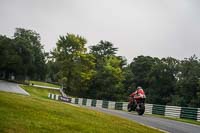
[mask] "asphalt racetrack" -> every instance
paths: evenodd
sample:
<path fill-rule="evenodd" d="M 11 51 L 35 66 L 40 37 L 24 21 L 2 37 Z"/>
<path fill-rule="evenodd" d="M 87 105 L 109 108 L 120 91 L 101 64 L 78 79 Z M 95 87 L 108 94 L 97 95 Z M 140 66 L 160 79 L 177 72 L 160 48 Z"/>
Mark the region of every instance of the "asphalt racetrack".
<path fill-rule="evenodd" d="M 22 89 L 22 87 L 21 89 L 17 83 L 13 83 L 1 80 L 0 81 L 0 91 L 4 91 L 9 92 L 17 93 L 25 95 L 29 95 L 29 93 Z"/>
<path fill-rule="evenodd" d="M 200 126 L 177 121 L 161 118 L 156 117 L 148 115 L 146 115 L 140 116 L 136 113 L 114 110 L 107 109 L 94 107 L 86 107 L 88 108 L 102 112 L 114 115 L 125 118 L 131 120 L 132 120 L 141 124 L 144 125 L 159 129 L 162 131 L 166 132 L 175 133 L 200 133 Z"/>

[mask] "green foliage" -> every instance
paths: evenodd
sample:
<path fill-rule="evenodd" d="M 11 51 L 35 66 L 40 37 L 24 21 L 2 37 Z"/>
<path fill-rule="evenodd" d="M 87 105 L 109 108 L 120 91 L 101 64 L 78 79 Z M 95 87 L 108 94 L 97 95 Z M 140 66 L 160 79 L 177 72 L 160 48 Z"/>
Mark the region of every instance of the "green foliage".
<path fill-rule="evenodd" d="M 58 77 L 60 82 L 64 84 L 64 86 L 66 86 L 65 90 L 67 93 L 71 93 L 73 95 L 77 95 L 81 96 L 82 95 L 86 92 L 87 88 L 88 81 L 90 80 L 95 72 L 93 69 L 94 65 L 95 65 L 93 61 L 94 59 L 93 55 L 86 53 L 86 50 L 85 45 L 87 41 L 83 37 L 74 35 L 75 34 L 68 34 L 65 36 L 60 36 L 60 37 L 57 43 L 57 48 L 54 50 L 53 55 L 55 58 L 60 67 L 59 68 Z"/>
<path fill-rule="evenodd" d="M 96 73 L 92 79 L 89 88 L 90 88 L 89 91 L 90 97 L 99 99 L 112 100 L 117 100 L 122 99 L 123 95 L 123 87 L 122 80 L 124 79 L 122 67 L 123 67 L 124 60 L 122 58 L 115 55 L 117 50 L 117 48 L 114 48 L 112 43 L 105 41 L 100 41 L 100 43 L 96 45 L 90 47 L 90 53 L 94 55 L 95 59 L 95 69 Z"/>
<path fill-rule="evenodd" d="M 54 50 L 48 54 L 43 51 L 43 47 L 40 42 L 40 37 L 37 32 L 20 28 L 17 28 L 12 39 L 5 36 L 0 36 L 0 78 L 9 79 L 13 74 L 19 80 L 23 80 L 29 77 L 30 79 L 39 81 L 42 80 L 53 82 L 60 82 L 65 88 L 65 93 L 76 96 L 109 100 L 126 100 L 128 95 L 135 90 L 136 86 L 142 86 L 147 96 L 146 102 L 151 103 L 184 106 L 200 107 L 200 60 L 195 55 L 187 59 L 179 60 L 169 57 L 160 59 L 155 57 L 145 56 L 142 55 L 134 58 L 131 63 L 127 65 L 126 60 L 121 56 L 116 55 L 118 48 L 115 48 L 111 42 L 102 40 L 97 44 L 89 47 L 89 54 L 85 45 L 87 43 L 86 39 L 78 35 L 71 34 L 67 34 L 64 36 L 60 36 Z"/>
<path fill-rule="evenodd" d="M 91 51 L 90 51 L 95 57 L 99 57 L 101 58 L 103 56 L 111 56 L 115 55 L 117 50 L 119 49 L 112 46 L 114 45 L 110 42 L 108 41 L 102 41 L 102 39 L 99 43 L 99 44 L 91 46 L 90 47 Z"/>
<path fill-rule="evenodd" d="M 200 62 L 196 56 L 192 56 L 191 58 L 183 60 L 180 65 L 179 68 L 179 73 L 177 77 L 178 78 L 177 87 L 177 91 L 176 93 L 181 96 L 180 97 L 184 98 L 184 102 L 180 105 L 185 106 L 199 107 L 200 103 L 200 99 L 199 95 L 200 91 L 200 83 L 199 85 L 200 79 Z"/>
<path fill-rule="evenodd" d="M 38 85 L 50 87 L 60 88 L 62 86 L 59 85 L 50 83 L 38 81 L 29 81 L 30 84 L 34 83 L 32 84 L 37 85 Z"/>
<path fill-rule="evenodd" d="M 164 104 L 182 106 L 200 107 L 200 88 L 199 84 L 200 80 L 200 62 L 196 56 L 192 56 L 191 58 L 180 61 L 170 57 L 161 59 L 149 57 L 150 56 L 139 56 L 136 58 L 134 58 L 130 65 L 125 70 L 125 77 L 126 81 L 123 82 L 126 90 L 129 94 L 133 91 L 136 86 L 142 86 L 146 92 L 147 98 L 147 103 Z"/>
<path fill-rule="evenodd" d="M 31 79 L 42 80 L 46 79 L 45 78 L 46 69 L 45 60 L 45 53 L 41 50 L 43 50 L 43 47 L 40 42 L 40 38 L 39 34 L 34 31 L 21 28 L 16 28 L 16 32 L 14 34 L 14 41 L 19 48 L 19 51 L 23 58 L 24 64 L 26 64 L 25 68 L 29 69 L 26 72 L 25 70 L 25 75 L 29 75 Z M 26 53 L 28 53 L 28 57 L 27 55 Z"/>
<path fill-rule="evenodd" d="M 0 36 L 0 62 L 1 60 L 0 71 L 2 73 L 4 73 L 6 79 L 9 79 L 11 75 L 13 75 L 19 80 L 23 80 L 27 77 L 32 78 L 30 79 L 44 80 L 46 71 L 45 58 L 44 52 L 42 51 L 43 47 L 40 43 L 40 38 L 39 34 L 33 31 L 20 28 L 17 28 L 13 39 L 11 39 L 5 36 Z"/>

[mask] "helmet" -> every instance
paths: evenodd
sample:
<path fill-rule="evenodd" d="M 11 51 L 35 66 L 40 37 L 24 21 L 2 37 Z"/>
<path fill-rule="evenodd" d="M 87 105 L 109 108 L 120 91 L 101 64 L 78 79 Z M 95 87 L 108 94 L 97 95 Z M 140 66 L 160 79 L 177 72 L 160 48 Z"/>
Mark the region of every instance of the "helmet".
<path fill-rule="evenodd" d="M 138 91 L 138 89 L 142 89 L 141 85 L 140 87 L 139 85 L 137 88 Z"/>

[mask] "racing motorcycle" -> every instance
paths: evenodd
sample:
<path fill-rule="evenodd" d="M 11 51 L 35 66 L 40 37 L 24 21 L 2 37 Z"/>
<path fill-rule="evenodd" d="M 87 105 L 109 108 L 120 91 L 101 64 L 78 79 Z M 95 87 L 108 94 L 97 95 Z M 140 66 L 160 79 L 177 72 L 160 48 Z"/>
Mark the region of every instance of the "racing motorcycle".
<path fill-rule="evenodd" d="M 143 115 L 145 111 L 145 98 L 134 99 L 134 97 L 129 97 L 129 102 L 127 108 L 127 109 L 129 112 L 134 111 L 135 111 L 139 114 L 137 115 Z"/>

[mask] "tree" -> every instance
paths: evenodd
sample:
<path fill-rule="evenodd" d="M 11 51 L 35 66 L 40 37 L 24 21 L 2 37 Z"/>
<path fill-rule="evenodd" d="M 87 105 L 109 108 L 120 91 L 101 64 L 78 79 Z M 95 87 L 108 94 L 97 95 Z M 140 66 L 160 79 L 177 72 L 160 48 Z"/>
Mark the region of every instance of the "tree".
<path fill-rule="evenodd" d="M 200 83 L 200 63 L 197 57 L 195 55 L 187 59 L 182 60 L 179 68 L 179 73 L 178 77 L 177 86 L 176 90 L 177 90 L 176 94 L 183 98 L 185 100 L 180 102 L 181 104 L 181 106 L 185 106 L 200 107 L 200 100 L 199 102 L 200 96 L 199 98 L 200 90 L 200 86 L 199 81 Z"/>
<path fill-rule="evenodd" d="M 121 57 L 115 55 L 117 50 L 117 48 L 113 47 L 113 44 L 107 41 L 100 41 L 100 43 L 96 45 L 91 46 L 90 48 L 90 52 L 95 58 L 95 70 L 96 72 L 90 83 L 90 87 L 89 91 L 90 97 L 99 99 L 112 100 L 117 100 L 122 99 L 123 95 L 123 86 L 122 82 L 123 78 L 123 73 L 122 68 L 125 62 L 125 60 Z"/>
<path fill-rule="evenodd" d="M 56 60 L 60 65 L 60 69 L 58 73 L 60 82 L 64 82 L 64 84 L 66 87 L 64 91 L 73 95 L 80 96 L 84 95 L 85 91 L 86 89 L 87 91 L 87 86 L 89 81 L 93 75 L 94 71 L 93 69 L 94 65 L 93 61 L 93 57 L 92 55 L 87 53 L 87 49 L 85 47 L 86 41 L 87 43 L 86 39 L 78 35 L 70 34 L 65 35 L 67 36 L 60 36 L 58 41 L 56 45 L 57 45 L 56 49 L 54 50 L 53 54 Z"/>
<path fill-rule="evenodd" d="M 94 56 L 95 54 L 95 57 L 104 57 L 111 56 L 115 55 L 117 50 L 119 49 L 112 46 L 114 45 L 110 42 L 108 41 L 103 41 L 102 39 L 99 43 L 99 44 L 91 46 L 90 47 L 90 54 L 91 52 Z"/>
<path fill-rule="evenodd" d="M 164 58 L 156 62 L 158 63 L 154 64 L 149 74 L 148 80 L 149 82 L 148 92 L 149 96 L 148 100 L 153 103 L 164 104 L 171 104 L 172 100 L 173 99 L 171 99 L 174 94 L 176 83 L 176 76 L 178 72 L 177 69 L 178 64 L 179 66 L 179 61 L 173 58 L 169 57 L 168 58 Z"/>
<path fill-rule="evenodd" d="M 143 88 L 147 88 L 149 86 L 148 81 L 148 77 L 151 70 L 153 66 L 159 59 L 150 57 L 151 56 L 139 56 L 135 58 L 134 58 L 130 65 L 130 67 L 134 77 L 133 82 L 133 84 L 132 85 L 136 87 L 138 86 L 142 86 Z"/>
<path fill-rule="evenodd" d="M 13 40 L 5 36 L 0 36 L 0 63 L 1 61 L 0 65 L 0 69 L 1 75 L 4 75 L 4 78 L 9 79 L 11 75 L 15 75 L 13 74 L 19 71 L 17 70 L 20 70 L 20 67 L 22 63 L 21 57 L 18 55 L 16 47 L 13 42 Z"/>
<path fill-rule="evenodd" d="M 40 35 L 34 31 L 21 28 L 16 28 L 16 30 L 14 34 L 14 41 L 16 45 L 18 48 L 19 53 L 22 57 L 23 59 L 24 69 L 25 67 L 24 71 L 25 75 L 30 76 L 31 79 L 40 80 L 44 80 L 45 78 L 46 71 L 45 58 L 45 53 L 43 50 L 43 45 L 41 45 L 40 40 Z"/>

